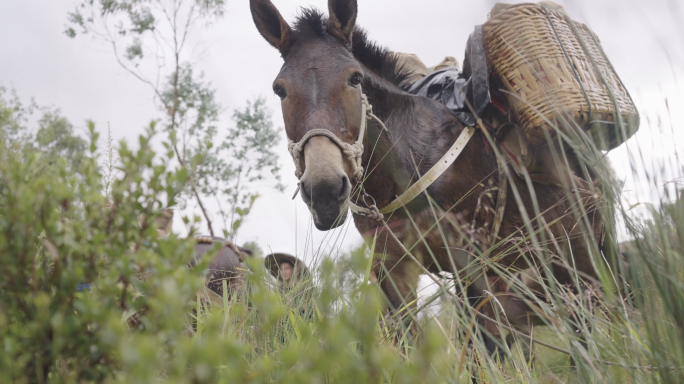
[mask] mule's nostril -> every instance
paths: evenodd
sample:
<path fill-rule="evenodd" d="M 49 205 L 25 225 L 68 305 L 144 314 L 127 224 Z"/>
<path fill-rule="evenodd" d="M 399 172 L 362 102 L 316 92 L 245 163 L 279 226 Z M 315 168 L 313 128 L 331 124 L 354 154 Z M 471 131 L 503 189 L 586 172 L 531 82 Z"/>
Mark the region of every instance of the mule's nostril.
<path fill-rule="evenodd" d="M 345 174 L 342 179 L 342 185 L 339 191 L 338 198 L 337 196 L 338 201 L 344 200 L 349 196 L 351 189 L 351 184 L 347 176 Z"/>
<path fill-rule="evenodd" d="M 303 181 L 300 181 L 300 193 L 302 197 L 303 201 L 307 203 L 311 201 L 311 192 L 307 183 Z"/>

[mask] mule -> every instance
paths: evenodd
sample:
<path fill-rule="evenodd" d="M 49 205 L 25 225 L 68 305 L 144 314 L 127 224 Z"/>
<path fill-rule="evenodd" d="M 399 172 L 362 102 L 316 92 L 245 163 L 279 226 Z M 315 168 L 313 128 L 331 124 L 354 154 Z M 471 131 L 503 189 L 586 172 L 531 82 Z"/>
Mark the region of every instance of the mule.
<path fill-rule="evenodd" d="M 399 86 L 410 75 L 391 52 L 369 41 L 364 31 L 356 26 L 357 0 L 329 0 L 327 17 L 314 9 L 303 9 L 292 27 L 269 0 L 250 0 L 253 21 L 263 38 L 279 51 L 284 62 L 273 83 L 273 90 L 281 100 L 284 125 L 290 148 L 303 148 L 301 156 L 294 152 L 301 197 L 308 207 L 317 229 L 325 231 L 342 225 L 347 218 L 349 202 L 385 207 L 436 164 L 466 128 L 443 104 L 408 93 Z M 509 178 L 507 199 L 500 231 L 496 240 L 489 239 L 500 180 L 496 155 L 481 131 L 477 130 L 454 163 L 418 197 L 385 217 L 388 226 L 403 244 L 428 271 L 458 273 L 472 267 L 474 258 L 482 258 L 487 274 L 496 274 L 496 267 L 526 269 L 534 258 L 533 246 L 519 246 L 532 228 L 548 241 L 542 244 L 563 268 L 546 261 L 550 271 L 560 284 L 574 284 L 572 268 L 588 276 L 597 276 L 591 261 L 597 259 L 602 228 L 595 201 L 586 182 L 570 175 L 579 187 L 570 191 L 555 185 L 535 185 L 531 190 L 523 179 Z M 368 241 L 377 236 L 376 250 L 385 254 L 374 262 L 373 269 L 392 309 L 416 308 L 416 288 L 421 270 L 405 253 L 376 218 L 353 213 L 354 225 Z M 362 173 L 356 165 L 352 146 L 358 141 L 364 145 L 359 160 Z M 364 109 L 369 107 L 387 129 L 364 118 Z M 486 289 L 486 278 L 475 270 L 473 277 L 479 290 Z M 584 204 L 584 214 L 577 214 L 577 204 Z M 486 250 L 486 260 L 481 255 Z"/>

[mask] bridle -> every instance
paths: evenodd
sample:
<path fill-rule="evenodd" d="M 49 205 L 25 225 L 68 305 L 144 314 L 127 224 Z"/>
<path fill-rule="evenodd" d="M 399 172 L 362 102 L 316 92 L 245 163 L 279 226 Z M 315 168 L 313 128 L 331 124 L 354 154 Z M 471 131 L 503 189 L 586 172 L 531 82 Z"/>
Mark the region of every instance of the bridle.
<path fill-rule="evenodd" d="M 323 136 L 328 138 L 336 144 L 351 163 L 353 168 L 352 173 L 353 178 L 357 181 L 362 180 L 364 172 L 362 164 L 362 159 L 364 151 L 363 141 L 365 134 L 368 117 L 377 120 L 386 132 L 387 129 L 380 119 L 372 113 L 372 107 L 369 103 L 365 94 L 361 93 L 362 114 L 358 138 L 352 145 L 343 141 L 330 131 L 325 129 L 314 129 L 306 133 L 298 143 L 288 139 L 288 149 L 295 163 L 295 175 L 299 180 L 303 176 L 304 170 L 302 165 L 304 148 L 309 139 L 316 136 Z"/>
<path fill-rule="evenodd" d="M 365 136 L 368 118 L 372 119 L 378 123 L 384 131 L 390 132 L 382 121 L 372 113 L 372 108 L 365 94 L 361 92 L 362 113 L 358 139 L 352 144 L 346 143 L 329 130 L 323 129 L 315 129 L 306 133 L 298 143 L 288 139 L 288 149 L 295 163 L 295 175 L 300 180 L 304 173 L 303 160 L 304 148 L 309 139 L 316 136 L 325 136 L 338 145 L 353 167 L 352 175 L 356 182 L 363 181 L 364 169 L 361 163 L 364 151 L 363 140 Z M 475 128 L 467 126 L 462 132 L 451 147 L 434 166 L 423 175 L 403 193 L 385 207 L 378 209 L 374 204 L 364 208 L 351 201 L 351 195 L 348 201 L 349 207 L 353 213 L 372 218 L 382 220 L 384 214 L 390 213 L 406 205 L 427 189 L 435 180 L 441 176 L 458 157 L 475 132 Z M 363 198 L 369 195 L 362 191 Z"/>

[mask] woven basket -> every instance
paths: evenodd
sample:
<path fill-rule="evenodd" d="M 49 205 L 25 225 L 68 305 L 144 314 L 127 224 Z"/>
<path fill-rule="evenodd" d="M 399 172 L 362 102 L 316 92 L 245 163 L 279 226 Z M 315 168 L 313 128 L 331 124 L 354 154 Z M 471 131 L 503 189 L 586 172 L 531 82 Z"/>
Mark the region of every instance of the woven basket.
<path fill-rule="evenodd" d="M 483 27 L 483 37 L 490 73 L 501 82 L 517 122 L 524 130 L 532 144 L 540 145 L 546 142 L 545 130 L 553 136 L 556 132 L 554 125 L 562 130 L 577 126 L 588 132 L 599 148 L 609 150 L 619 145 L 630 137 L 638 129 L 639 115 L 631 98 L 604 53 L 596 36 L 586 25 L 572 21 L 563 11 L 536 4 L 526 3 L 509 6 L 498 4 Z"/>

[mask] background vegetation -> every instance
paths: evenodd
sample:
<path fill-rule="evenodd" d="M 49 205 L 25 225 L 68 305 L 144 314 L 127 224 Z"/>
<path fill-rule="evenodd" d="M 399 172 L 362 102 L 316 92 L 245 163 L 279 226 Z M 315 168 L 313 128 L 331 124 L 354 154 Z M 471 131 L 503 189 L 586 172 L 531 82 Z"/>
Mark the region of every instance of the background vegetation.
<path fill-rule="evenodd" d="M 184 208 L 191 202 L 200 210 L 209 233 L 213 236 L 222 235 L 213 222 L 220 219 L 225 238 L 234 238 L 243 215 L 248 213 L 258 195 L 253 183 L 267 177 L 274 180 L 274 187 L 282 191 L 278 161 L 273 148 L 280 140 L 273 126 L 270 114 L 262 97 L 257 97 L 242 108 L 235 109 L 232 115 L 235 125 L 225 129 L 218 126 L 224 109 L 216 100 L 216 90 L 195 67 L 199 54 L 190 41 L 194 35 L 224 15 L 225 0 L 112 0 L 95 2 L 86 0 L 77 2 L 75 10 L 68 15 L 69 25 L 65 31 L 66 36 L 73 38 L 79 35 L 89 36 L 109 50 L 121 68 L 148 87 L 162 116 L 160 121 L 176 156 L 172 159 L 190 172 L 186 189 L 178 198 L 179 207 Z M 212 199 L 220 209 L 213 213 L 207 205 L 206 199 Z"/>

